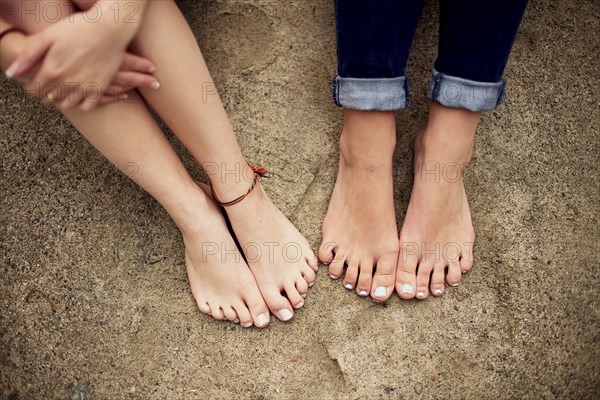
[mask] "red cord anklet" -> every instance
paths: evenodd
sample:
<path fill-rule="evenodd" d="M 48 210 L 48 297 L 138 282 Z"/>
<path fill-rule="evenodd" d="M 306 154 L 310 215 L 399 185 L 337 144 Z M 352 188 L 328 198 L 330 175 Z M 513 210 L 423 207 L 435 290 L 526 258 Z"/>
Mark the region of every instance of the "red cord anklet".
<path fill-rule="evenodd" d="M 215 192 L 213 185 L 211 183 L 211 192 L 214 199 L 220 206 L 225 207 L 229 207 L 239 203 L 252 193 L 256 185 L 262 177 L 268 177 L 268 171 L 265 167 L 261 166 L 257 166 L 255 167 L 249 164 L 248 165 L 252 170 L 254 174 L 254 178 L 252 183 L 250 187 L 246 193 L 231 201 L 227 202 L 221 202 L 218 198 Z"/>

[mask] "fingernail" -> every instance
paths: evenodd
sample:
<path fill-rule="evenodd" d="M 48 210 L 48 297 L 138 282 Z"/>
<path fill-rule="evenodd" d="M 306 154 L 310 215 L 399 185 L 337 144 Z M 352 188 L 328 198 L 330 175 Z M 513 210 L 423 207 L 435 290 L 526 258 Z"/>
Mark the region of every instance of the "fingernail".
<path fill-rule="evenodd" d="M 302 301 L 293 308 L 298 309 L 300 308 L 305 304 L 304 301 Z"/>
<path fill-rule="evenodd" d="M 161 85 L 160 84 L 158 81 L 154 81 L 156 82 L 153 82 L 150 86 L 152 89 L 157 90 L 159 89 Z"/>
<path fill-rule="evenodd" d="M 128 99 L 128 95 L 126 94 L 122 94 L 120 97 L 121 100 L 124 100 Z"/>
<path fill-rule="evenodd" d="M 232 322 L 235 324 L 239 323 L 241 321 L 237 318 Z"/>
<path fill-rule="evenodd" d="M 374 293 L 374 296 L 379 297 L 385 297 L 387 294 L 387 289 L 384 287 L 380 287 L 382 286 L 378 287 L 377 287 Z"/>
<path fill-rule="evenodd" d="M 264 314 L 261 314 L 257 317 L 256 326 L 261 327 L 263 327 L 267 325 L 269 321 L 269 318 L 267 314 L 266 313 L 262 313 Z"/>
<path fill-rule="evenodd" d="M 421 291 L 417 293 L 417 297 L 421 298 L 425 297 L 425 293 Z"/>
<path fill-rule="evenodd" d="M 404 294 L 412 294 L 414 293 L 414 289 L 413 289 L 412 285 L 408 284 L 403 284 L 401 288 L 401 293 Z"/>
<path fill-rule="evenodd" d="M 292 318 L 293 314 L 290 310 L 286 309 L 281 309 L 278 314 L 281 320 L 286 321 L 287 321 Z"/>
<path fill-rule="evenodd" d="M 247 322 L 240 325 L 243 326 L 245 328 L 247 328 L 253 325 L 253 323 L 251 322 Z"/>
<path fill-rule="evenodd" d="M 19 66 L 20 65 L 16 62 L 12 63 L 5 72 L 5 75 L 8 77 L 6 78 L 12 79 Z"/>
<path fill-rule="evenodd" d="M 301 294 L 301 297 L 305 299 L 307 296 L 307 294 Z"/>
<path fill-rule="evenodd" d="M 345 288 L 350 290 L 353 289 L 353 285 L 348 283 L 349 284 L 345 284 L 344 286 Z"/>
<path fill-rule="evenodd" d="M 157 71 L 157 67 L 155 66 L 151 66 L 148 70 L 149 73 L 153 73 Z"/>
<path fill-rule="evenodd" d="M 434 293 L 438 295 L 441 295 L 442 293 L 442 289 L 435 289 Z"/>
<path fill-rule="evenodd" d="M 330 278 L 334 280 L 336 280 L 339 278 L 331 274 L 329 274 Z"/>
<path fill-rule="evenodd" d="M 362 291 L 359 291 L 359 295 L 362 296 L 367 296 L 368 294 L 368 292 L 364 290 L 360 290 Z"/>

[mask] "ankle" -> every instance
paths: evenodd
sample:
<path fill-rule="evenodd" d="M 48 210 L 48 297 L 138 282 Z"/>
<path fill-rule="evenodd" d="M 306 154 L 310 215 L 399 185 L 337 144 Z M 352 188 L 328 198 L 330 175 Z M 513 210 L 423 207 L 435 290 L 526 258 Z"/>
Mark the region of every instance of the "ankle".
<path fill-rule="evenodd" d="M 390 169 L 396 144 L 395 113 L 387 112 L 368 112 L 352 110 L 346 110 L 343 128 L 339 144 L 341 162 L 348 168 L 371 172 L 382 170 L 386 171 Z"/>
<path fill-rule="evenodd" d="M 171 217 L 182 233 L 190 233 L 196 231 L 205 224 L 205 220 L 206 212 L 211 205 L 211 201 L 203 190 L 195 181 L 191 181 L 190 183 L 181 188 L 176 192 L 174 192 L 170 199 L 161 203 L 167 212 Z"/>

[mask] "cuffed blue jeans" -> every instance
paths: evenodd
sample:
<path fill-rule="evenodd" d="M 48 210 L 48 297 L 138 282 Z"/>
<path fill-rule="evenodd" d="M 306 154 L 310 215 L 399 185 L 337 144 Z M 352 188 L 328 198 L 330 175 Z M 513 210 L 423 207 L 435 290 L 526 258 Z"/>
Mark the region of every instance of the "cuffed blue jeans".
<path fill-rule="evenodd" d="M 411 45 L 424 0 L 401 1 L 397 0 L 335 0 L 337 29 L 338 74 L 333 81 L 333 96 L 337 105 L 358 110 L 392 111 L 406 108 L 409 101 L 408 79 L 405 69 Z M 527 4 L 527 0 L 440 0 L 440 19 L 438 55 L 432 71 L 433 76 L 428 93 L 430 99 L 445 106 L 476 111 L 487 111 L 496 108 L 502 101 L 506 85 L 502 78 L 516 34 Z"/>

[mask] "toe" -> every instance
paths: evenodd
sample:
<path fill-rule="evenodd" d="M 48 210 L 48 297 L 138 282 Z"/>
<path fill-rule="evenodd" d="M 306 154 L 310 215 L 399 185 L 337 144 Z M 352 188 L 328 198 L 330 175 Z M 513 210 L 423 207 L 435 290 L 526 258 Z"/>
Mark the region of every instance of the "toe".
<path fill-rule="evenodd" d="M 454 287 L 458 286 L 462 276 L 460 265 L 459 261 L 451 261 L 448 267 L 448 271 L 446 276 L 446 280 L 449 285 Z"/>
<path fill-rule="evenodd" d="M 279 319 L 283 321 L 289 321 L 293 316 L 293 310 L 292 306 L 288 300 L 282 295 L 278 287 L 274 285 L 263 285 L 260 289 L 264 299 L 267 305 L 273 314 Z"/>
<path fill-rule="evenodd" d="M 445 270 L 445 266 L 439 263 L 433 266 L 433 272 L 431 276 L 431 282 L 430 286 L 431 292 L 434 296 L 439 296 L 443 294 L 444 290 Z"/>
<path fill-rule="evenodd" d="M 270 314 L 266 304 L 257 288 L 251 290 L 245 294 L 244 300 L 250 312 L 254 325 L 260 328 L 264 328 L 269 324 L 270 320 Z"/>
<path fill-rule="evenodd" d="M 252 326 L 253 322 L 252 316 L 246 305 L 241 302 L 240 303 L 236 303 L 233 307 L 236 312 L 240 322 L 241 327 L 248 327 Z"/>
<path fill-rule="evenodd" d="M 309 287 L 313 285 L 316 277 L 315 272 L 310 267 L 306 267 L 301 269 L 301 274 L 304 280 L 305 280 Z"/>
<path fill-rule="evenodd" d="M 355 260 L 346 262 L 348 265 L 343 282 L 344 287 L 347 289 L 352 290 L 356 285 L 359 273 L 359 260 L 353 261 Z"/>
<path fill-rule="evenodd" d="M 430 277 L 433 269 L 433 265 L 427 262 L 423 262 L 419 264 L 417 275 L 417 291 L 416 295 L 417 299 L 424 299 L 428 297 L 429 293 L 429 289 Z"/>
<path fill-rule="evenodd" d="M 337 251 L 333 260 L 329 265 L 328 273 L 332 279 L 338 279 L 342 274 L 344 269 L 344 265 L 346 260 L 346 255 L 341 251 Z"/>
<path fill-rule="evenodd" d="M 398 261 L 396 272 L 396 282 L 395 287 L 399 296 L 404 299 L 410 299 L 415 296 L 416 280 L 416 269 L 418 262 L 418 258 L 414 255 L 401 252 Z"/>
<path fill-rule="evenodd" d="M 391 295 L 394 288 L 396 265 L 397 257 L 397 253 L 389 253 L 383 255 L 377 260 L 376 269 L 373 278 L 373 282 L 371 286 L 371 296 L 374 300 L 381 301 L 386 301 Z"/>
<path fill-rule="evenodd" d="M 225 318 L 232 322 L 239 321 L 238 315 L 234 308 L 228 305 L 227 306 L 223 306 L 222 308 Z"/>
<path fill-rule="evenodd" d="M 199 309 L 202 313 L 210 315 L 211 313 L 210 307 L 207 301 L 203 299 L 196 301 Z"/>
<path fill-rule="evenodd" d="M 461 257 L 460 261 L 459 262 L 461 271 L 463 274 L 467 272 L 472 269 L 473 265 L 473 263 L 472 259 L 469 259 L 465 257 Z"/>
<path fill-rule="evenodd" d="M 363 260 L 360 264 L 358 281 L 356 289 L 358 294 L 361 296 L 368 296 L 370 291 L 372 282 L 373 274 L 373 260 Z"/>
<path fill-rule="evenodd" d="M 225 317 L 222 309 L 220 305 L 218 304 L 210 304 L 210 308 L 211 312 L 210 313 L 214 319 L 219 320 L 223 320 Z"/>
<path fill-rule="evenodd" d="M 304 304 L 304 299 L 301 295 L 297 289 L 294 281 L 291 282 L 285 285 L 285 293 L 289 301 L 295 309 L 297 309 L 301 308 Z"/>
<path fill-rule="evenodd" d="M 323 241 L 323 242 L 320 247 L 318 254 L 319 260 L 326 265 L 329 265 L 333 260 L 335 255 L 334 250 L 335 252 L 336 247 L 335 243 L 327 241 Z"/>
<path fill-rule="evenodd" d="M 295 286 L 297 291 L 299 292 L 302 297 L 302 298 L 306 298 L 307 293 L 309 288 L 307 281 L 303 278 L 297 278 L 295 282 Z"/>
<path fill-rule="evenodd" d="M 303 250 L 303 254 L 305 255 L 305 260 L 307 264 L 313 271 L 317 272 L 318 270 L 318 260 L 307 241 L 306 245 Z"/>

